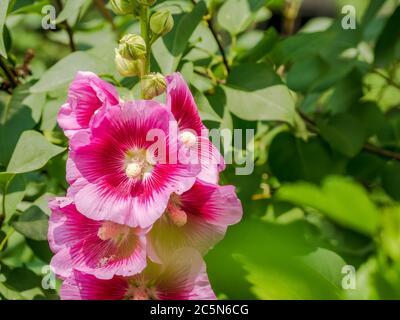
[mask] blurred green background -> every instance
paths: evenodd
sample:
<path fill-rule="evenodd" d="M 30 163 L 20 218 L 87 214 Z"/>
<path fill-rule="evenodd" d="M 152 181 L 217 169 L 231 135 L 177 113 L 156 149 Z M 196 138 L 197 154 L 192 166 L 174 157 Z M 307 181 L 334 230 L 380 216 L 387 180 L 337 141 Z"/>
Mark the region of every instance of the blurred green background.
<path fill-rule="evenodd" d="M 400 299 L 400 2 L 395 0 L 339 0 L 335 1 L 267 0 L 159 0 L 153 9 L 168 8 L 174 15 L 175 29 L 153 45 L 152 70 L 168 74 L 179 70 L 190 84 L 204 122 L 210 128 L 255 129 L 254 143 L 233 152 L 255 157 L 255 168 L 251 175 L 239 176 L 234 171 L 241 164 L 233 164 L 222 174 L 221 183 L 235 185 L 244 208 L 243 222 L 228 229 L 226 238 L 207 254 L 206 259 L 211 284 L 220 299 Z M 92 71 L 116 86 L 125 99 L 138 97 L 137 78 L 121 78 L 114 67 L 114 49 L 122 34 L 139 31 L 139 24 L 131 17 L 114 16 L 103 0 L 34 1 L 24 0 L 1 0 L 0 5 L 0 226 L 0 299 L 58 299 L 57 289 L 46 289 L 52 278 L 47 267 L 51 257 L 47 242 L 48 196 L 66 193 L 65 168 L 67 141 L 56 124 L 57 112 L 66 99 L 68 85 L 78 70 Z M 51 4 L 56 10 L 56 30 L 43 30 L 42 21 L 50 21 L 42 9 Z M 352 18 L 356 20 L 355 29 L 343 28 Z M 345 5 L 351 5 L 350 11 L 341 12 Z"/>

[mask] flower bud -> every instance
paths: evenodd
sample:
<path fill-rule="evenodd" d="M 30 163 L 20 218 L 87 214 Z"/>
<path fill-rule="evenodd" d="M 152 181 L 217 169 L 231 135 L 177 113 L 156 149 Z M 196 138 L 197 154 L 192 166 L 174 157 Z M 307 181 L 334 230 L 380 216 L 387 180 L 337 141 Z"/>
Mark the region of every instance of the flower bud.
<path fill-rule="evenodd" d="M 148 6 L 152 6 L 156 1 L 157 0 L 136 0 L 137 2 L 138 3 L 142 5 Z"/>
<path fill-rule="evenodd" d="M 152 73 L 154 74 L 149 74 L 144 76 L 141 81 L 142 91 L 143 98 L 149 100 L 153 98 L 162 94 L 166 89 L 166 82 L 164 76 L 163 76 L 159 73 Z"/>
<path fill-rule="evenodd" d="M 116 56 L 115 61 L 118 72 L 123 76 L 127 77 L 130 76 L 142 76 L 144 72 L 144 65 L 145 63 L 143 59 L 141 59 L 133 60 L 122 57 L 118 50 L 118 49 L 115 50 Z"/>
<path fill-rule="evenodd" d="M 110 2 L 112 11 L 117 15 L 122 15 L 133 14 L 134 12 L 134 7 L 132 1 L 133 0 L 111 0 Z"/>
<path fill-rule="evenodd" d="M 141 59 L 145 57 L 147 53 L 146 46 L 146 44 L 144 40 L 141 36 L 134 34 L 127 34 L 120 40 L 120 44 L 118 50 L 119 53 L 123 58 L 133 60 Z"/>
<path fill-rule="evenodd" d="M 174 21 L 172 16 L 170 12 L 167 10 L 163 10 L 156 12 L 151 16 L 150 21 L 150 26 L 151 30 L 154 34 L 158 36 L 162 36 L 166 34 L 171 31 L 174 25 Z"/>

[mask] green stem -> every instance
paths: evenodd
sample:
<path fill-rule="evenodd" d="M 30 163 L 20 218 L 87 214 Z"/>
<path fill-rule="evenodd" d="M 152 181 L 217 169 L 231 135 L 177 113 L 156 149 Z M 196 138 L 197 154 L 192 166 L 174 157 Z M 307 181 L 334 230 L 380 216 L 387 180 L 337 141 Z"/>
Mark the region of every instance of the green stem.
<path fill-rule="evenodd" d="M 10 229 L 7 233 L 4 239 L 1 241 L 0 246 L 0 252 L 2 252 L 4 247 L 11 236 L 14 232 L 15 231 L 14 228 L 10 228 Z"/>
<path fill-rule="evenodd" d="M 147 52 L 145 60 L 144 75 L 149 74 L 150 72 L 151 47 L 150 39 L 149 20 L 149 7 L 147 6 L 142 6 L 141 14 L 140 18 L 141 22 L 141 35 L 143 39 L 144 39 L 146 44 Z"/>

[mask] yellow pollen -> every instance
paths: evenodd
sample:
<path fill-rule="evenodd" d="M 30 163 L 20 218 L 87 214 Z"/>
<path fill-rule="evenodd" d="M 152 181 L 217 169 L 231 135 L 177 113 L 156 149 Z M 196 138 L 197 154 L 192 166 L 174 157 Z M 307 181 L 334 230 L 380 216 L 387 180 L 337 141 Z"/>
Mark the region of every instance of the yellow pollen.
<path fill-rule="evenodd" d="M 180 134 L 180 139 L 182 143 L 188 147 L 192 147 L 193 146 L 197 143 L 197 139 L 196 135 L 189 131 L 185 131 L 181 133 Z"/>
<path fill-rule="evenodd" d="M 140 176 L 142 174 L 143 166 L 141 163 L 135 162 L 130 162 L 132 163 L 128 163 L 125 170 L 126 175 L 130 178 L 136 178 Z"/>

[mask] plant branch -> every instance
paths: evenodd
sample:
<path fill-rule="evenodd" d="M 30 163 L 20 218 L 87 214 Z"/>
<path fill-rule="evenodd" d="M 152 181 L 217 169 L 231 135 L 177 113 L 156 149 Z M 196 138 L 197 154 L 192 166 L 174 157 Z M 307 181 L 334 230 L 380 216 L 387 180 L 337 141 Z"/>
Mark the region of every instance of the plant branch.
<path fill-rule="evenodd" d="M 217 44 L 221 55 L 223 60 L 223 63 L 228 73 L 230 72 L 230 67 L 228 61 L 227 56 L 225 52 L 224 48 L 221 41 L 220 42 L 219 36 L 213 25 L 212 20 L 212 16 L 210 11 L 205 19 L 207 23 L 208 27 L 212 34 Z M 194 0 L 191 0 L 194 5 L 195 5 L 198 3 Z"/>
<path fill-rule="evenodd" d="M 369 143 L 365 143 L 363 147 L 364 151 L 390 159 L 392 159 L 400 161 L 400 153 L 395 152 L 385 149 L 376 146 Z M 300 115 L 306 124 L 308 130 L 313 133 L 318 134 L 318 129 L 316 123 L 309 117 L 302 112 L 298 111 Z"/>
<path fill-rule="evenodd" d="M 3 57 L 1 55 L 0 57 L 0 67 L 4 72 L 5 75 L 10 83 L 12 88 L 13 88 L 17 87 L 18 83 L 18 82 L 14 76 L 12 71 L 7 64 L 7 63 Z"/>
<path fill-rule="evenodd" d="M 378 75 L 384 79 L 388 84 L 400 90 L 400 84 L 395 82 L 394 80 L 382 73 L 378 70 L 374 69 L 372 72 Z"/>
<path fill-rule="evenodd" d="M 11 228 L 8 232 L 3 240 L 1 241 L 0 246 L 0 252 L 2 252 L 4 247 L 11 236 L 14 233 L 15 229 L 13 228 Z"/>
<path fill-rule="evenodd" d="M 150 73 L 150 69 L 151 49 L 150 37 L 149 26 L 149 10 L 148 6 L 142 6 L 141 15 L 140 14 L 141 31 L 141 35 L 144 40 L 145 40 L 147 53 L 146 54 L 145 62 L 144 75 Z"/>
<path fill-rule="evenodd" d="M 69 24 L 67 20 L 66 19 L 63 23 L 63 25 L 67 33 L 69 40 L 69 46 L 71 51 L 74 52 L 76 51 L 76 46 L 74 41 L 74 37 L 73 30 Z M 56 0 L 57 5 L 60 12 L 63 10 L 63 5 L 61 0 Z"/>
<path fill-rule="evenodd" d="M 109 22 L 111 26 L 114 31 L 117 30 L 117 29 L 112 16 L 109 11 L 106 7 L 103 0 L 93 0 L 93 1 L 95 5 L 101 13 L 105 19 Z"/>

